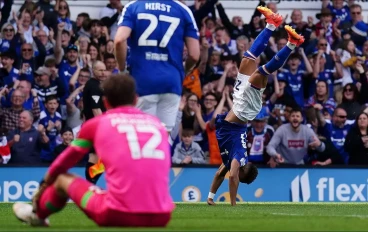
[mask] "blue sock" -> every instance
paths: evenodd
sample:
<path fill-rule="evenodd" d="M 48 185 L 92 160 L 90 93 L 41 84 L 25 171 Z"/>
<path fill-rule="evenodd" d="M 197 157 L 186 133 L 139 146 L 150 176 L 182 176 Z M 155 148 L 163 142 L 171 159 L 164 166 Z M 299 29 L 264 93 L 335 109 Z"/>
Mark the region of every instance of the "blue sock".
<path fill-rule="evenodd" d="M 273 31 L 267 28 L 264 28 L 261 33 L 257 36 L 252 45 L 248 51 L 244 53 L 244 56 L 249 58 L 254 59 L 260 56 L 267 46 L 268 44 L 268 42 L 273 32 Z M 248 52 L 249 50 L 249 54 Z"/>
<path fill-rule="evenodd" d="M 282 67 L 287 60 L 289 56 L 293 50 L 287 45 L 283 47 L 268 63 L 263 66 L 259 67 L 258 69 L 263 75 L 267 75 L 272 73 Z M 264 67 L 267 71 L 267 72 L 262 68 Z"/>

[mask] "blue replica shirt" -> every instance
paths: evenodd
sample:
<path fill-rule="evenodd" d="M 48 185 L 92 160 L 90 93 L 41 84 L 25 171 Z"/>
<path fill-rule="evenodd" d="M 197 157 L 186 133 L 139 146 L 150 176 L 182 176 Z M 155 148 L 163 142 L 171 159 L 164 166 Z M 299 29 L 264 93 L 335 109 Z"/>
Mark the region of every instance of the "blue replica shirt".
<path fill-rule="evenodd" d="M 340 24 L 346 22 L 350 21 L 351 19 L 350 10 L 348 6 L 349 5 L 343 5 L 345 6 L 341 9 L 337 9 L 333 7 L 332 3 L 329 3 L 327 7 L 331 12 L 332 13 L 334 14 L 336 19 L 340 19 Z"/>
<path fill-rule="evenodd" d="M 45 149 L 45 148 L 41 150 L 41 159 L 44 160 L 48 161 L 52 161 L 54 158 L 52 154 L 55 148 L 58 144 L 57 143 L 57 138 L 59 134 L 59 133 L 55 126 L 51 131 L 47 130 L 49 120 L 56 124 L 56 120 L 62 122 L 61 116 L 57 111 L 53 117 L 49 114 L 47 110 L 40 112 L 40 119 L 39 124 L 44 126 L 45 130 L 46 128 L 46 133 L 49 139 L 49 145 L 47 149 Z"/>
<path fill-rule="evenodd" d="M 309 89 L 309 96 L 313 96 L 316 90 L 316 85 L 319 80 L 326 81 L 328 86 L 329 96 L 329 98 L 334 98 L 334 79 L 333 72 L 330 71 L 332 70 L 325 70 L 322 72 L 320 72 L 318 77 L 315 81 L 311 83 L 311 85 Z"/>
<path fill-rule="evenodd" d="M 65 96 L 64 96 L 59 100 L 61 100 L 61 104 L 65 105 L 65 99 L 70 95 L 69 86 L 69 82 L 71 78 L 76 71 L 77 70 L 77 66 L 72 67 L 68 62 L 67 60 L 62 60 L 62 61 L 59 65 L 58 74 L 60 79 L 62 80 L 63 86 L 65 90 Z"/>
<path fill-rule="evenodd" d="M 0 39 L 0 52 L 2 53 L 8 51 L 10 47 L 10 41 L 6 39 Z"/>
<path fill-rule="evenodd" d="M 351 121 L 347 120 L 344 126 L 344 127 L 341 128 L 334 126 L 330 120 L 326 120 L 326 124 L 325 125 L 322 129 L 322 135 L 326 137 L 327 139 L 329 138 L 330 140 L 339 152 L 339 153 L 342 157 L 346 165 L 348 162 L 349 155 L 344 149 L 345 138 L 347 134 L 352 126 L 354 122 L 355 121 Z"/>
<path fill-rule="evenodd" d="M 304 107 L 304 95 L 303 78 L 305 71 L 300 69 L 295 73 L 297 74 L 293 74 L 288 70 L 286 69 L 282 72 L 278 73 L 278 79 L 286 79 L 287 83 L 288 83 L 287 86 L 286 90 L 289 95 L 293 96 L 295 101 L 300 107 Z"/>
<path fill-rule="evenodd" d="M 130 73 L 135 78 L 137 85 L 137 93 L 141 96 L 155 94 L 172 93 L 180 95 L 182 91 L 182 84 L 184 76 L 184 70 L 182 58 L 185 38 L 189 37 L 197 39 L 199 35 L 195 20 L 192 13 L 189 8 L 178 0 L 157 0 L 155 1 L 142 0 L 138 1 L 132 1 L 125 5 L 120 19 L 117 25 L 132 28 L 132 32 L 128 42 L 130 49 L 130 56 L 129 60 L 130 66 Z"/>
<path fill-rule="evenodd" d="M 8 87 L 12 85 L 15 81 L 19 79 L 19 70 L 13 67 L 9 73 L 4 79 L 4 85 L 7 85 Z"/>

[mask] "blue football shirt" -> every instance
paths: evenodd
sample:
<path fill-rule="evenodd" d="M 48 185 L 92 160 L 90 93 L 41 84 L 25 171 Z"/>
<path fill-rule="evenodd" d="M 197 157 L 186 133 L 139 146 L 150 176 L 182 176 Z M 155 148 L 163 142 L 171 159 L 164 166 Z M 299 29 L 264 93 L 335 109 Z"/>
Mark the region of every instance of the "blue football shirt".
<path fill-rule="evenodd" d="M 132 32 L 128 42 L 130 50 L 129 65 L 130 63 L 130 74 L 135 78 L 137 85 L 137 93 L 141 96 L 155 94 L 172 93 L 180 95 L 182 91 L 182 84 L 184 77 L 184 70 L 182 57 L 185 39 L 187 37 L 198 39 L 198 29 L 191 11 L 186 5 L 176 0 L 161 0 L 153 1 L 142 0 L 129 2 L 124 8 L 117 26 L 125 26 L 131 28 Z"/>

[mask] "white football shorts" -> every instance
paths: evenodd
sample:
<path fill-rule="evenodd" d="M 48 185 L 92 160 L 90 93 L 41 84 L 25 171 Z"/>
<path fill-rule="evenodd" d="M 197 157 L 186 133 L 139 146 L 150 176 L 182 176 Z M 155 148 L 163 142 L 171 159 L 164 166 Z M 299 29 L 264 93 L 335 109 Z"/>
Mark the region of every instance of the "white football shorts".
<path fill-rule="evenodd" d="M 234 87 L 233 102 L 233 107 L 232 109 L 234 113 L 239 119 L 243 121 L 252 120 L 257 116 L 260 111 L 262 107 L 262 95 L 265 89 L 265 88 L 260 89 L 252 85 L 249 81 L 250 76 L 245 75 L 240 73 L 238 73 L 237 79 Z"/>
<path fill-rule="evenodd" d="M 177 114 L 179 110 L 179 103 L 180 105 L 181 96 L 171 93 L 165 94 L 156 94 L 139 97 L 136 107 L 144 112 L 158 117 L 160 121 L 164 124 L 167 130 L 170 131 L 174 128 L 176 121 Z"/>

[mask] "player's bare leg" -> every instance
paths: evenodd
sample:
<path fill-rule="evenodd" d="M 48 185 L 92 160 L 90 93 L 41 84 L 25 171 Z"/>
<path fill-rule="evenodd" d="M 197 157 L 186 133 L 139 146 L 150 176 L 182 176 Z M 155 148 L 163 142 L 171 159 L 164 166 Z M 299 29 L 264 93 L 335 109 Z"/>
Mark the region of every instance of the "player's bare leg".
<path fill-rule="evenodd" d="M 228 171 L 224 164 L 221 164 L 221 165 L 217 171 L 211 185 L 210 191 L 207 199 L 207 203 L 210 205 L 215 205 L 214 201 L 214 197 L 218 189 L 221 185 L 224 180 L 225 176 Z"/>
<path fill-rule="evenodd" d="M 257 59 L 267 46 L 270 38 L 274 30 L 282 24 L 283 19 L 281 15 L 273 13 L 271 10 L 266 7 L 259 6 L 257 9 L 259 11 L 265 16 L 267 24 L 265 29 L 259 34 L 248 51 L 244 53 L 242 61 L 239 68 L 239 73 L 247 76 L 251 76 L 257 69 L 257 66 L 255 60 Z M 252 78 L 252 81 L 248 80 L 251 84 L 258 88 L 264 88 L 267 84 L 267 78 Z M 226 121 L 238 123 L 243 124 L 248 123 L 241 120 L 236 116 L 232 110 L 230 110 L 226 117 Z"/>
<path fill-rule="evenodd" d="M 229 180 L 229 188 L 231 205 L 234 206 L 236 205 L 236 197 L 239 184 L 239 174 L 240 164 L 237 159 L 233 159 L 231 163 L 230 173 Z"/>
<path fill-rule="evenodd" d="M 58 212 L 63 209 L 67 202 L 68 198 L 67 191 L 72 182 L 78 177 L 71 174 L 60 174 L 52 185 L 45 188 L 37 204 L 37 208 L 35 210 L 32 205 L 24 203 L 15 203 L 13 206 L 13 210 L 17 218 L 22 221 L 30 225 L 35 226 L 48 226 L 49 223 L 47 218 L 52 214 Z"/>

